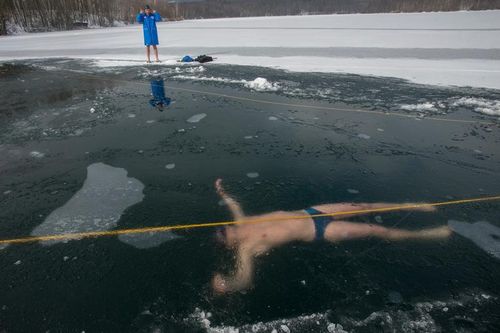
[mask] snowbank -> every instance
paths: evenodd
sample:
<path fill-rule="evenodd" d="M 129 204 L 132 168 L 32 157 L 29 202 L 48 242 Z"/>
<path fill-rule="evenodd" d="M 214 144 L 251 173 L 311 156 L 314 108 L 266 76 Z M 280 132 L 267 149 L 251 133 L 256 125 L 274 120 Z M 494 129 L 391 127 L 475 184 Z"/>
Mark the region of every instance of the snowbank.
<path fill-rule="evenodd" d="M 217 63 L 273 67 L 296 71 L 334 72 L 396 77 L 420 83 L 500 88 L 500 10 L 485 11 L 433 13 L 324 15 L 219 19 L 159 23 L 159 28 L 161 56 L 165 59 L 176 59 L 186 54 L 209 54 L 217 56 Z M 137 25 L 133 26 L 91 30 L 30 34 L 0 38 L 0 60 L 20 59 L 19 53 L 25 58 L 56 57 L 68 57 L 101 60 L 108 65 L 142 65 L 138 62 L 122 60 L 142 60 L 144 56 L 141 28 Z"/>

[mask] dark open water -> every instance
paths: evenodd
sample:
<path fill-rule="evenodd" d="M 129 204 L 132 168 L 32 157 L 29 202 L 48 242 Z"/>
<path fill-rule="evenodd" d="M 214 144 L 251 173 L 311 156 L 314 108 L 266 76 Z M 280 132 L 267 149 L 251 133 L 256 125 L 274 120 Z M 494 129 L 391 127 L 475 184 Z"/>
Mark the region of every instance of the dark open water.
<path fill-rule="evenodd" d="M 277 210 L 294 210 L 329 202 L 378 202 L 437 201 L 500 194 L 499 127 L 494 125 L 429 121 L 427 116 L 498 123 L 500 112 L 500 92 L 491 90 L 419 86 L 399 80 L 346 75 L 293 73 L 268 69 L 211 65 L 202 67 L 142 66 L 99 69 L 91 63 L 63 60 L 3 64 L 0 68 L 0 239 L 50 232 L 85 230 L 92 230 L 220 221 L 230 217 L 212 188 L 215 179 L 222 176 L 229 191 L 239 198 L 248 215 Z M 258 261 L 254 288 L 246 293 L 214 298 L 208 285 L 214 271 L 232 268 L 232 254 L 214 245 L 213 230 L 204 229 L 135 239 L 114 237 L 47 244 L 11 245 L 0 251 L 0 330 L 8 332 L 272 332 L 339 332 L 343 330 L 358 332 L 491 332 L 500 330 L 500 260 L 466 238 L 456 234 L 446 241 L 393 243 L 374 240 L 355 241 L 338 244 L 292 244 L 275 250 Z M 359 221 L 415 229 L 443 225 L 452 220 L 473 223 L 482 220 L 500 228 L 499 202 L 443 207 L 436 213 L 396 213 L 363 217 Z M 282 103 L 315 105 L 416 115 L 411 118 L 272 105 L 177 90 L 171 88 L 191 89 Z M 171 104 L 161 112 L 150 105 L 152 80 L 157 87 L 162 81 Z M 261 92 L 249 87 L 256 77 L 265 77 L 269 84 Z M 84 199 L 88 186 L 103 186 Z M 116 193 L 106 192 L 106 180 L 116 189 Z M 87 179 L 87 168 L 95 171 L 96 178 Z M 114 207 L 124 200 L 130 200 L 123 208 Z M 67 219 L 57 225 L 58 216 Z"/>

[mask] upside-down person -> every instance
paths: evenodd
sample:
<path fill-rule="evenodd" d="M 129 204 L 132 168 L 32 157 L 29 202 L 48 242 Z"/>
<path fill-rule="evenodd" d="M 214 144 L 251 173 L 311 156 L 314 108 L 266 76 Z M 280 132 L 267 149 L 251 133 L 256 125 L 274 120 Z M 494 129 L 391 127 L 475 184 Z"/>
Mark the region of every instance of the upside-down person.
<path fill-rule="evenodd" d="M 217 239 L 230 249 L 235 250 L 236 260 L 236 266 L 233 273 L 227 276 L 217 273 L 213 276 L 212 287 L 216 293 L 226 293 L 246 290 L 251 287 L 254 274 L 255 258 L 268 252 L 274 248 L 295 241 L 311 242 L 316 241 L 325 241 L 335 243 L 346 240 L 359 239 L 373 237 L 393 241 L 416 240 L 430 240 L 446 238 L 452 234 L 451 229 L 447 226 L 414 231 L 390 228 L 372 224 L 351 222 L 344 220 L 364 213 L 353 213 L 340 215 L 338 219 L 331 216 L 318 216 L 316 215 L 377 209 L 397 206 L 392 203 L 339 203 L 318 205 L 298 211 L 277 211 L 256 216 L 245 216 L 240 204 L 224 190 L 221 179 L 218 179 L 215 184 L 216 190 L 225 202 L 232 214 L 235 221 L 242 223 L 231 226 L 222 227 L 217 230 Z M 427 212 L 434 212 L 435 207 L 408 203 L 400 206 L 406 209 Z M 245 223 L 245 221 L 250 222 L 254 221 L 259 223 Z"/>

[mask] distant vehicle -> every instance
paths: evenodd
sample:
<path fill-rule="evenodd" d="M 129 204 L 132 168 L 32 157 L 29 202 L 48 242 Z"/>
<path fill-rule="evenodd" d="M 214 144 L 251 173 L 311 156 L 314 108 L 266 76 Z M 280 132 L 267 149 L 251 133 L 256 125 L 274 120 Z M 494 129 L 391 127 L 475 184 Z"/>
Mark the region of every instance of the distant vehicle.
<path fill-rule="evenodd" d="M 73 22 L 72 28 L 75 29 L 87 29 L 88 27 L 88 23 L 86 22 Z"/>

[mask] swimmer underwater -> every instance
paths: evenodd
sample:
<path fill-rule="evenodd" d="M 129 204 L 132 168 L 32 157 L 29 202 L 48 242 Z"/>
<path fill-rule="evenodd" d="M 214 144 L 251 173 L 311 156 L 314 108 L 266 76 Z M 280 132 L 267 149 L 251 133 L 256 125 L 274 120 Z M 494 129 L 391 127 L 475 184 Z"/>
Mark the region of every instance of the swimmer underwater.
<path fill-rule="evenodd" d="M 269 218 L 269 222 L 241 224 L 218 228 L 216 235 L 218 241 L 235 252 L 236 260 L 236 266 L 233 273 L 226 275 L 215 273 L 212 282 L 212 288 L 217 294 L 221 294 L 242 291 L 251 288 L 255 269 L 255 259 L 267 253 L 272 249 L 291 242 L 298 241 L 306 242 L 323 241 L 335 243 L 347 240 L 360 239 L 373 237 L 393 241 L 416 240 L 432 240 L 448 238 L 453 231 L 447 226 L 425 229 L 416 231 L 388 228 L 371 224 L 345 221 L 345 219 L 363 214 L 347 214 L 338 219 L 330 216 L 314 217 L 310 215 L 326 214 L 391 207 L 395 207 L 395 203 L 342 203 L 317 205 L 299 211 L 277 211 L 256 216 L 245 216 L 240 204 L 224 190 L 221 179 L 218 179 L 215 184 L 216 190 L 229 209 L 235 221 L 242 222 L 250 220 L 264 220 Z M 421 206 L 416 208 L 410 207 L 408 209 L 425 212 L 433 212 L 437 208 L 429 206 Z M 409 203 L 406 205 L 411 206 L 416 204 Z M 271 222 L 277 219 L 281 220 L 278 222 Z M 304 219 L 297 219 L 302 215 Z"/>

